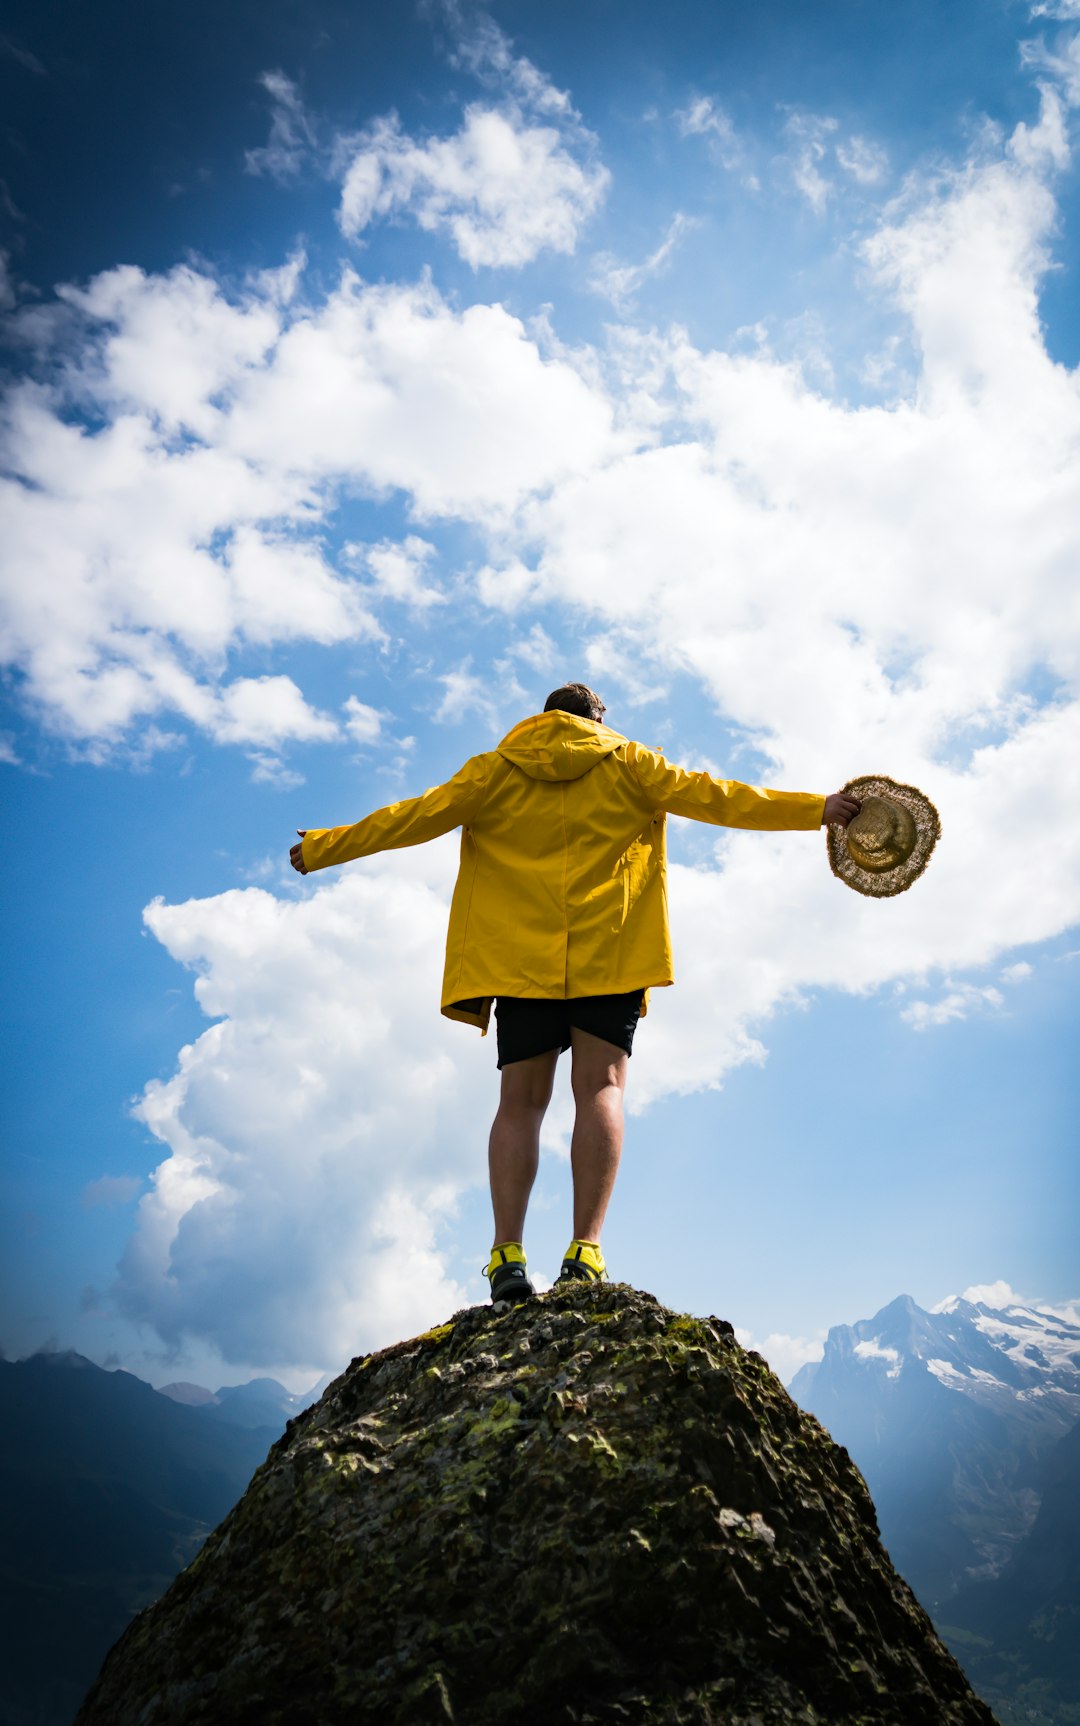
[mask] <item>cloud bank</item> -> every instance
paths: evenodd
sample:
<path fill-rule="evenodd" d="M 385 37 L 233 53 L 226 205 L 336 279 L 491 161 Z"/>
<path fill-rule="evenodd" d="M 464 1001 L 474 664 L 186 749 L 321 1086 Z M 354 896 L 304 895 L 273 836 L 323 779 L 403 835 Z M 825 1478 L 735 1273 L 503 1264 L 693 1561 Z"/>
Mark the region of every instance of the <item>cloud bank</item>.
<path fill-rule="evenodd" d="M 2 653 L 31 705 L 58 734 L 102 747 L 158 716 L 176 716 L 226 746 L 377 738 L 382 717 L 357 697 L 340 718 L 322 712 L 288 676 L 236 670 L 245 646 L 379 641 L 385 605 L 505 617 L 542 659 L 542 605 L 592 632 L 594 675 L 646 689 L 685 677 L 745 744 L 746 777 L 829 791 L 851 772 L 884 772 L 925 786 L 943 814 L 943 842 L 918 890 L 886 905 L 857 900 L 827 874 L 820 835 L 728 835 L 671 874 L 680 985 L 657 996 L 635 1065 L 634 1106 L 719 1083 L 737 1063 L 762 1060 L 769 1016 L 816 990 L 896 990 L 909 1024 L 930 1031 L 1001 1000 L 982 968 L 1068 928 L 1080 915 L 1080 393 L 1076 376 L 1048 355 L 1037 306 L 1057 216 L 1053 181 L 1068 160 L 1069 55 L 1044 70 L 1039 118 L 952 169 L 910 179 L 864 243 L 865 292 L 902 319 L 914 383 L 857 406 L 814 390 L 799 367 L 769 352 L 696 346 L 682 329 L 613 331 L 606 345 L 572 350 L 493 303 L 452 304 L 431 281 L 372 285 L 347 268 L 330 291 L 305 297 L 301 263 L 237 287 L 189 265 L 160 276 L 119 268 L 14 319 L 38 369 L 9 394 L 4 421 Z M 217 1019 L 138 1107 L 165 1150 L 120 1274 L 119 1300 L 170 1339 L 210 1337 L 230 1359 L 316 1367 L 421 1323 L 458 1300 L 442 1244 L 456 1195 L 476 1179 L 477 1082 L 489 1048 L 435 1014 L 451 851 L 429 862 L 360 865 L 296 903 L 253 890 L 148 911 L 148 925 L 178 961 L 199 970 L 202 1005 Z M 569 249 L 602 180 L 571 150 L 567 100 L 494 38 L 470 49 L 477 75 L 505 82 L 448 137 L 416 141 L 388 119 L 367 130 L 347 168 L 341 218 L 359 236 L 375 219 L 407 215 L 474 264 L 522 264 L 543 246 Z M 796 139 L 811 204 L 829 149 L 867 196 L 880 166 L 868 145 L 804 126 Z M 402 506 L 410 530 L 334 550 L 345 489 Z M 483 705 L 481 668 L 456 659 L 437 668 L 446 720 Z M 443 531 L 464 523 L 485 552 L 449 586 L 434 577 Z M 725 137 L 698 107 L 683 129 Z"/>

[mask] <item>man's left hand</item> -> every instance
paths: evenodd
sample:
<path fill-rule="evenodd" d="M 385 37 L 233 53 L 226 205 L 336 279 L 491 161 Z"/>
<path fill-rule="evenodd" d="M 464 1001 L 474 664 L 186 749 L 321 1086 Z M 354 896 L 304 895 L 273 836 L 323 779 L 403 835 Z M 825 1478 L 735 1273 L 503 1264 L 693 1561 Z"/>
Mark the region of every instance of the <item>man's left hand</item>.
<path fill-rule="evenodd" d="M 307 830 L 297 830 L 301 842 L 292 846 L 290 852 L 290 859 L 292 867 L 304 876 L 309 872 L 303 860 L 302 842 Z"/>
<path fill-rule="evenodd" d="M 840 824 L 845 827 L 860 811 L 862 806 L 859 800 L 844 793 L 837 793 L 826 796 L 821 825 Z"/>

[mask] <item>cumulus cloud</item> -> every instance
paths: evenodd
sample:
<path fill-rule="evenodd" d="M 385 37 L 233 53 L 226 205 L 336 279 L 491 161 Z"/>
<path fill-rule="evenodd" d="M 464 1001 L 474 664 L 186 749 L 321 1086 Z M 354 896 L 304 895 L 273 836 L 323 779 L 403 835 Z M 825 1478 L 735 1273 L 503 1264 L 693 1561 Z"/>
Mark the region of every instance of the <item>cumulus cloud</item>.
<path fill-rule="evenodd" d="M 1038 120 L 951 171 L 909 181 L 865 245 L 866 289 L 903 321 L 912 355 L 912 389 L 885 406 L 835 401 L 765 349 L 702 350 L 680 329 L 619 338 L 606 353 L 568 355 L 495 305 L 449 306 L 429 283 L 372 287 L 350 273 L 317 304 L 254 287 L 231 297 L 195 271 L 154 279 L 112 271 L 66 301 L 82 335 L 59 370 L 18 388 L 8 418 L 6 656 L 22 668 L 33 699 L 71 729 L 102 734 L 160 706 L 253 743 L 246 701 L 314 729 L 373 725 L 360 696 L 339 722 L 285 691 L 229 697 L 223 659 L 242 641 L 377 639 L 377 605 L 429 586 L 429 558 L 406 538 L 348 577 L 330 563 L 319 537 L 344 483 L 405 500 L 422 549 L 445 521 L 468 523 L 485 541 L 472 590 L 543 661 L 536 612 L 573 622 L 627 688 L 650 692 L 689 677 L 745 748 L 727 770 L 775 784 L 827 792 L 855 771 L 883 772 L 923 786 L 941 810 L 944 835 L 925 877 L 893 902 L 863 900 L 830 876 L 821 834 L 724 834 L 706 863 L 674 863 L 669 887 L 680 983 L 656 994 L 635 1061 L 632 1106 L 721 1083 L 735 1064 L 764 1061 L 770 1016 L 822 989 L 868 993 L 903 982 L 898 1009 L 923 1030 L 1001 1003 L 996 987 L 965 975 L 1076 923 L 1080 874 L 1079 380 L 1047 354 L 1037 303 L 1058 213 L 1051 184 L 1061 164 L 1064 74 L 1043 92 Z M 437 880 L 422 861 L 362 866 L 294 904 L 254 892 L 152 911 L 150 925 L 177 959 L 200 970 L 199 998 L 220 1021 L 183 1053 L 176 1075 L 144 1093 L 141 1116 L 167 1148 L 120 1278 L 121 1299 L 171 1338 L 191 1330 L 254 1362 L 277 1334 L 293 1363 L 314 1365 L 422 1322 L 456 1302 L 442 1247 L 455 1194 L 472 1179 L 480 1040 L 435 1015 L 450 850 Z M 504 693 L 477 662 L 442 664 L 440 719 L 495 713 Z M 395 1249 L 415 1255 L 407 1283 L 388 1273 Z M 399 1100 L 386 1076 L 405 1067 L 416 1079 Z"/>
<path fill-rule="evenodd" d="M 182 1052 L 174 1076 L 148 1084 L 135 1111 L 164 1149 L 119 1272 L 113 1298 L 127 1315 L 152 1324 L 170 1347 L 192 1338 L 211 1341 L 229 1361 L 317 1372 L 428 1324 L 482 1291 L 461 1289 L 449 1275 L 440 1237 L 458 1193 L 484 1173 L 484 1131 L 477 1115 L 477 1093 L 496 1090 L 491 1044 L 440 1018 L 437 1012 L 448 890 L 456 849 L 453 840 L 396 858 L 394 867 L 361 866 L 291 903 L 256 887 L 171 907 L 156 901 L 146 912 L 146 924 L 174 958 L 197 972 L 196 997 L 213 1024 Z"/>
<path fill-rule="evenodd" d="M 376 219 L 407 213 L 427 232 L 446 232 L 461 257 L 475 269 L 484 266 L 523 267 L 545 249 L 568 254 L 574 250 L 579 231 L 601 202 L 611 177 L 599 161 L 578 158 L 555 125 L 531 123 L 515 111 L 470 104 L 460 130 L 449 137 L 419 141 L 403 132 L 396 114 L 376 121 L 355 143 L 343 180 L 339 219 L 345 236 L 356 239 Z"/>
<path fill-rule="evenodd" d="M 865 247 L 874 282 L 908 320 L 919 375 L 909 398 L 886 406 L 853 408 L 812 391 L 798 369 L 765 353 L 702 352 L 673 331 L 647 420 L 655 436 L 524 505 L 520 533 L 476 578 L 484 601 L 525 616 L 532 601 L 563 601 L 641 671 L 690 673 L 756 751 L 765 782 L 829 791 L 853 771 L 884 771 L 927 788 L 943 814 L 944 838 L 923 881 L 892 903 L 858 901 L 823 870 L 819 838 L 734 834 L 719 847 L 715 869 L 673 874 L 672 915 L 681 922 L 678 990 L 655 1001 L 655 1027 L 635 1063 L 636 1097 L 718 1081 L 733 1062 L 762 1059 L 761 1027 L 772 1011 L 816 986 L 871 990 L 895 979 L 955 978 L 906 1014 L 921 1029 L 997 1004 L 994 988 L 957 977 L 1028 939 L 1048 939 L 1077 920 L 1080 871 L 1080 608 L 1072 575 L 1080 555 L 1080 391 L 1075 377 L 1046 354 L 1036 294 L 1057 212 L 1046 176 L 1056 170 L 1052 126 L 1034 148 L 1057 99 L 1044 91 L 1039 124 L 933 183 L 911 182 Z M 716 990 L 715 953 L 724 954 L 724 991 Z M 1035 683 L 1057 690 L 1049 702 L 1030 693 Z"/>
<path fill-rule="evenodd" d="M 429 284 L 371 288 L 350 272 L 318 306 L 305 306 L 275 274 L 231 296 L 207 275 L 184 266 L 159 277 L 124 267 L 106 272 L 23 327 L 38 346 L 39 373 L 11 389 L 0 422 L 0 503 L 6 524 L 0 556 L 0 658 L 22 674 L 24 695 L 52 728 L 77 739 L 110 739 L 166 710 L 224 742 L 259 741 L 236 718 L 237 693 L 219 688 L 223 665 L 244 646 L 379 640 L 383 634 L 373 607 L 389 596 L 420 607 L 438 602 L 438 589 L 420 575 L 431 553 L 417 535 L 369 551 L 366 583 L 333 565 L 317 530 L 332 519 L 344 484 L 408 493 L 417 512 L 487 518 L 511 512 L 523 494 L 601 456 L 613 437 L 611 406 L 563 357 L 545 358 L 520 322 L 495 305 L 453 312 Z M 304 710 L 298 695 L 286 704 L 293 721 L 273 738 L 328 739 L 335 728 Z"/>
<path fill-rule="evenodd" d="M 983 1304 L 998 1310 L 1003 1310 L 1011 1306 L 1027 1304 L 1007 1281 L 1000 1279 L 990 1284 L 984 1285 L 973 1285 L 965 1289 L 961 1298 L 974 1304 Z"/>
<path fill-rule="evenodd" d="M 346 731 L 353 742 L 363 745 L 373 744 L 380 739 L 383 715 L 380 711 L 364 703 L 354 696 L 349 696 L 344 705 Z"/>
<path fill-rule="evenodd" d="M 435 605 L 445 605 L 448 595 L 427 579 L 427 569 L 436 555 L 436 546 L 416 535 L 410 535 L 402 542 L 384 541 L 372 546 L 346 545 L 343 554 L 353 566 L 366 569 L 372 583 L 381 597 L 396 601 L 421 612 Z"/>
<path fill-rule="evenodd" d="M 801 1367 L 811 1362 L 819 1361 L 823 1357 L 825 1336 L 824 1332 L 812 1337 L 793 1336 L 786 1333 L 774 1332 L 759 1340 L 752 1332 L 736 1328 L 736 1337 L 743 1347 L 755 1350 L 765 1358 L 772 1369 L 785 1384 L 789 1384 Z"/>
<path fill-rule="evenodd" d="M 220 741 L 232 743 L 257 743 L 275 746 L 288 739 L 325 740 L 338 736 L 338 727 L 332 718 L 309 707 L 295 683 L 286 675 L 239 679 L 222 690 L 213 722 L 215 734 Z"/>

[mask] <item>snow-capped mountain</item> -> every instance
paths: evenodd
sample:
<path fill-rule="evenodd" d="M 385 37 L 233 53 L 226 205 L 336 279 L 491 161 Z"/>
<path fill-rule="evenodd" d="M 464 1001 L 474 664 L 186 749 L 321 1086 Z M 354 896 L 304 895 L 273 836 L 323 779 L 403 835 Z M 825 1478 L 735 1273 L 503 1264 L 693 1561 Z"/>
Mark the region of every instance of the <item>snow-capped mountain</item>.
<path fill-rule="evenodd" d="M 893 1559 L 928 1607 L 939 1604 L 965 1581 L 996 1576 L 1034 1521 L 1041 1495 L 1043 1457 L 1080 1418 L 1080 1324 L 1062 1314 L 1014 1303 L 1002 1309 L 957 1297 L 928 1312 L 903 1295 L 868 1320 L 831 1330 L 822 1360 L 800 1370 L 790 1390 L 849 1450 L 867 1479 Z"/>

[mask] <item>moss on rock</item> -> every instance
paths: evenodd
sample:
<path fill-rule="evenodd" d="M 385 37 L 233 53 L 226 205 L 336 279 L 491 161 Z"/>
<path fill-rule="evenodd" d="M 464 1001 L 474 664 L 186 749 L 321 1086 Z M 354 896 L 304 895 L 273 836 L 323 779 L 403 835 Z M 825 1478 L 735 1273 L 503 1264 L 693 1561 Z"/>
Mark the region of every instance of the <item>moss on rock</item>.
<path fill-rule="evenodd" d="M 580 1283 L 499 1315 L 489 1307 L 467 1309 L 424 1335 L 355 1362 L 276 1444 L 239 1503 L 164 1597 L 132 1622 L 84 1704 L 76 1726 L 506 1726 L 982 1726 L 993 1723 L 882 1549 L 868 1490 L 845 1451 L 795 1405 L 760 1357 L 740 1349 L 727 1323 L 675 1314 L 628 1286 Z"/>

